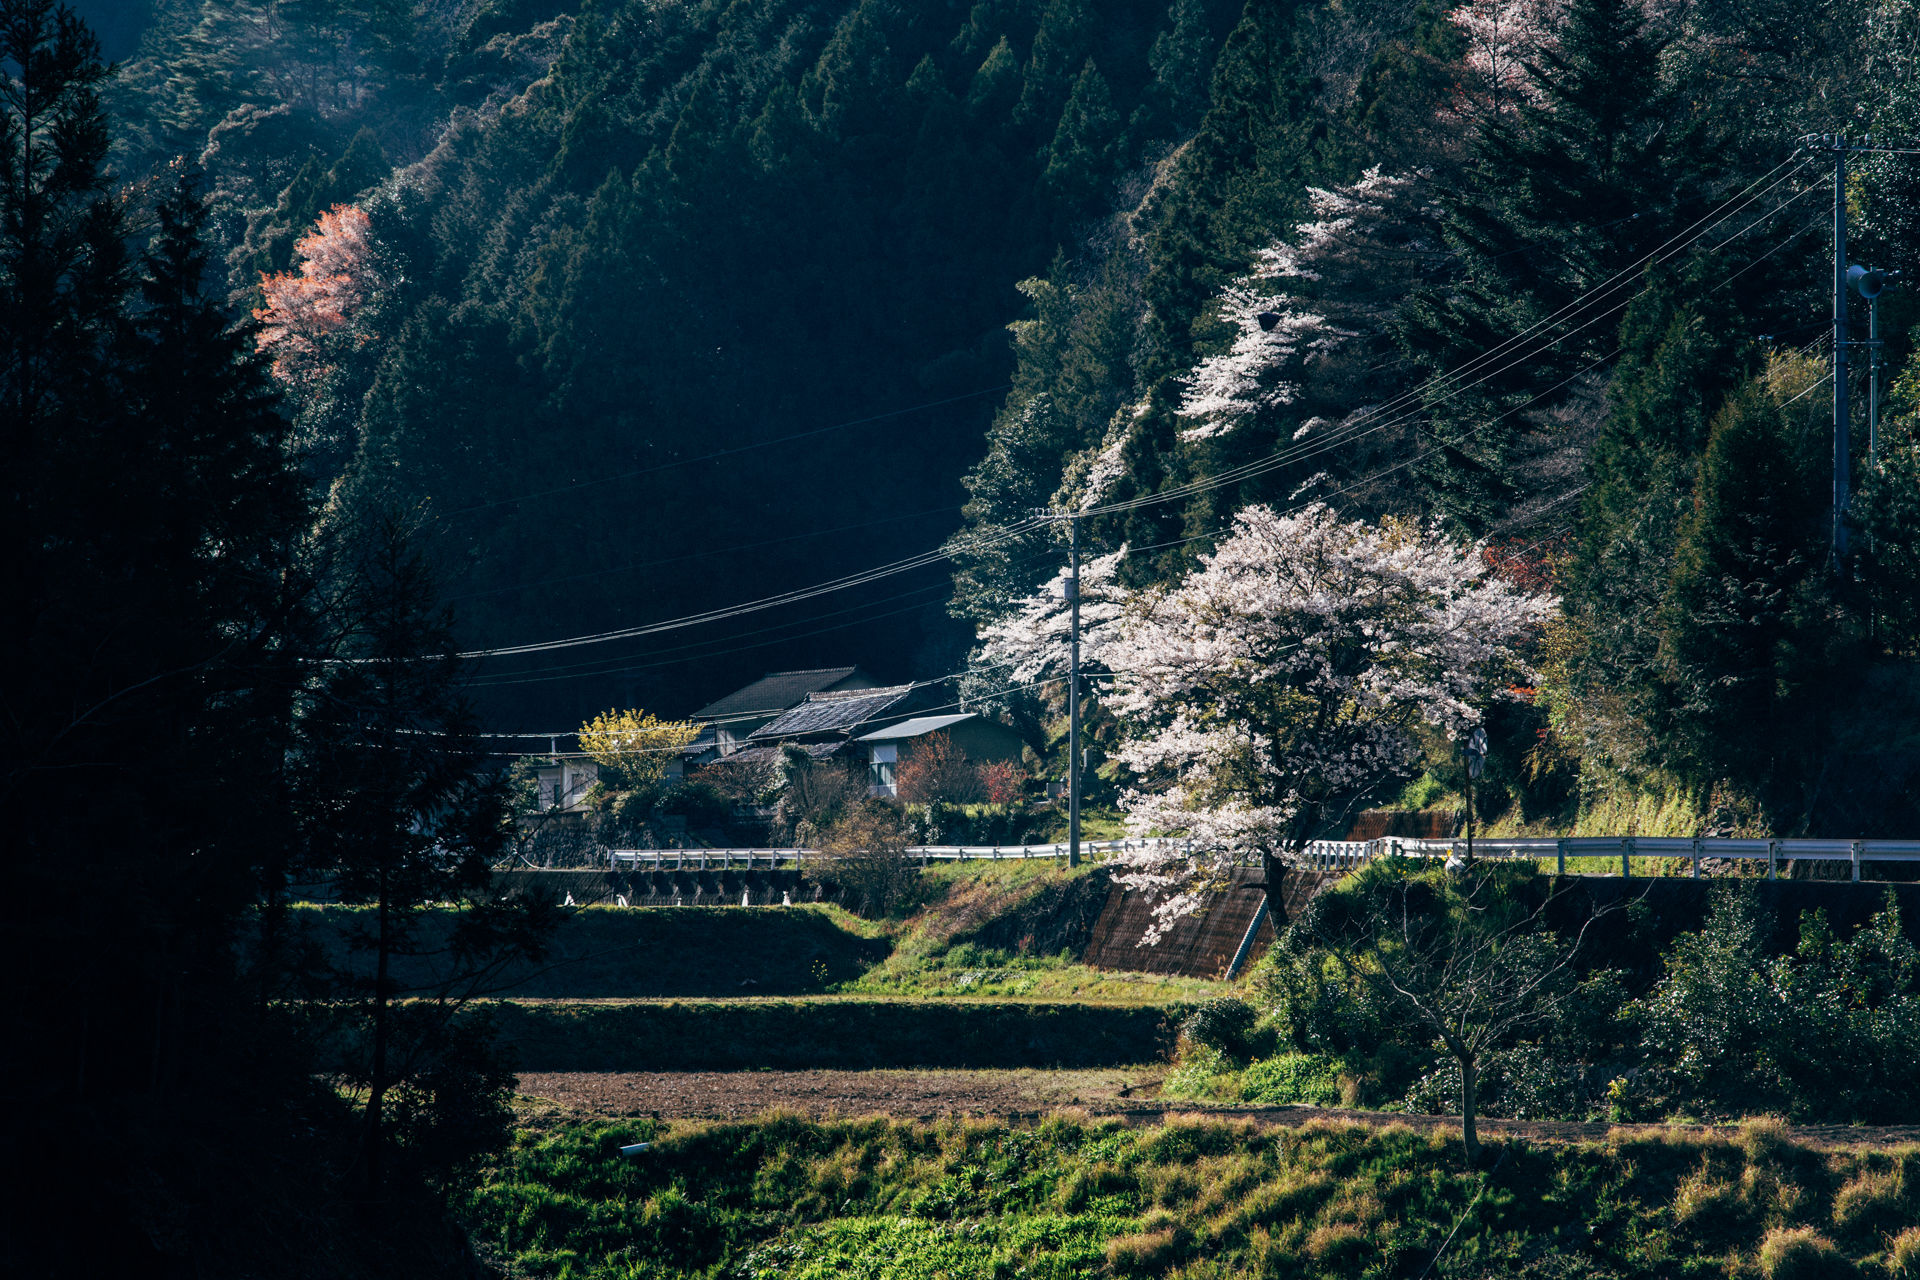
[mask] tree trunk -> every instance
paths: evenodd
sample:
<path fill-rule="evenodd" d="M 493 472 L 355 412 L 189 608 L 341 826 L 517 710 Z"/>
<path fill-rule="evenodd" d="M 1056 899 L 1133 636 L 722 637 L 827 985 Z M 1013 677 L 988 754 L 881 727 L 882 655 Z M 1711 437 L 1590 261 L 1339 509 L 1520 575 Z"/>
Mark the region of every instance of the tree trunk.
<path fill-rule="evenodd" d="M 1467 1164 L 1472 1167 L 1479 1158 L 1479 1147 L 1476 1124 L 1477 1100 L 1477 1065 L 1475 1059 L 1462 1057 L 1458 1059 L 1462 1074 L 1462 1088 L 1461 1093 L 1464 1153 Z"/>
<path fill-rule="evenodd" d="M 389 1028 L 389 962 L 391 946 L 388 892 L 383 871 L 379 896 L 376 947 L 376 970 L 372 1016 L 372 1057 L 369 1097 L 366 1113 L 366 1189 L 369 1202 L 378 1201 L 382 1180 L 383 1122 L 384 1095 L 388 1088 L 387 1067 Z"/>
<path fill-rule="evenodd" d="M 1284 903 L 1282 899 L 1283 877 L 1289 868 L 1282 856 L 1270 850 L 1262 850 L 1263 891 L 1269 918 L 1276 935 L 1283 929 L 1285 917 Z"/>

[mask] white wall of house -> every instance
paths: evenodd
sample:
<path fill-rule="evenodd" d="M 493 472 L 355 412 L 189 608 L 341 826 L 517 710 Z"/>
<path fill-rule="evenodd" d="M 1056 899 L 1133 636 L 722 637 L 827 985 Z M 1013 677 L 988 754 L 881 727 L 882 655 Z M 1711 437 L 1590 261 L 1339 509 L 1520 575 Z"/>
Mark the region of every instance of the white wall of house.
<path fill-rule="evenodd" d="M 538 804 L 542 810 L 558 808 L 565 809 L 578 806 L 584 799 L 586 792 L 597 780 L 597 763 L 584 760 L 561 760 L 537 768 Z"/>

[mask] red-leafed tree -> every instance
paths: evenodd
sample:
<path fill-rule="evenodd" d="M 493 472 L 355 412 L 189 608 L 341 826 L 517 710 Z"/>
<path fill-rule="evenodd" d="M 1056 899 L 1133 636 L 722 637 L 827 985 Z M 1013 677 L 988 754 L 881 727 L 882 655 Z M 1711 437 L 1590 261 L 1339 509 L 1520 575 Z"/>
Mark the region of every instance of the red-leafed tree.
<path fill-rule="evenodd" d="M 969 762 L 960 748 L 944 733 L 934 733 L 923 738 L 897 768 L 897 787 L 900 798 L 909 803 L 967 803 L 981 800 L 984 791 L 978 769 Z"/>
<path fill-rule="evenodd" d="M 259 348 L 273 358 L 273 374 L 289 387 L 304 388 L 324 380 L 345 353 L 371 338 L 357 323 L 379 283 L 368 216 L 357 206 L 340 204 L 321 214 L 312 230 L 295 245 L 296 270 L 262 275 L 261 285 L 266 304 L 252 313 L 260 325 Z"/>

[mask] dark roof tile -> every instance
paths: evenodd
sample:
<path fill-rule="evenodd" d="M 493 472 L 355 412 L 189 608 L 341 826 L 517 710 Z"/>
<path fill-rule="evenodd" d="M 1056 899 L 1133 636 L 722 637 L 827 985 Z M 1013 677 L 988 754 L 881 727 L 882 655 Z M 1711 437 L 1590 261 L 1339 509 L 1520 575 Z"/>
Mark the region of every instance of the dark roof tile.
<path fill-rule="evenodd" d="M 873 689 L 809 694 L 807 700 L 754 731 L 749 737 L 749 741 L 758 742 L 823 733 L 849 734 L 861 728 L 871 726 L 905 702 L 916 686 L 907 684 Z"/>

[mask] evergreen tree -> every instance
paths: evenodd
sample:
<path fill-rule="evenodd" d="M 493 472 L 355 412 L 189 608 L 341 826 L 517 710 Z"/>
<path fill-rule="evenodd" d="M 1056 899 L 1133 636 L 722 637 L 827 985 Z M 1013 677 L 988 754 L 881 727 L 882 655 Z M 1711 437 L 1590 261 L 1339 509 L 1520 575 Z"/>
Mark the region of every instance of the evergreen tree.
<path fill-rule="evenodd" d="M 1086 210 L 1105 193 L 1115 170 L 1116 146 L 1121 125 L 1106 81 L 1090 57 L 1077 76 L 1053 137 L 1043 178 L 1066 210 Z"/>
<path fill-rule="evenodd" d="M 537 954 L 552 919 L 538 901 L 496 902 L 491 891 L 491 864 L 507 841 L 506 785 L 477 752 L 452 643 L 450 613 L 438 603 L 429 570 L 398 519 L 378 513 L 359 527 L 339 530 L 321 624 L 331 662 L 302 697 L 294 796 L 307 872 L 332 884 L 343 902 L 369 906 L 350 926 L 350 958 L 332 995 L 354 1013 L 334 1041 L 349 1046 L 334 1069 L 361 1089 L 361 1157 L 367 1197 L 377 1203 L 391 1194 L 391 1158 L 451 1152 L 456 1166 L 498 1145 L 510 1118 L 504 1091 L 511 1077 L 482 1044 L 462 1035 L 455 1018 L 478 977 L 497 966 L 497 950 Z M 438 954 L 435 983 L 402 977 L 401 964 Z M 439 936 L 423 931 L 428 906 L 439 906 Z M 440 1122 L 456 1115 L 470 1130 L 449 1134 Z M 424 1170 L 413 1168 L 401 1187 L 416 1183 Z"/>
<path fill-rule="evenodd" d="M 1811 362 L 1777 359 L 1764 376 L 1734 393 L 1715 417 L 1691 509 L 1681 527 L 1663 629 L 1662 656 L 1668 668 L 1666 717 L 1654 721 L 1674 770 L 1700 788 L 1723 778 L 1785 820 L 1799 814 L 1816 772 L 1805 767 L 1822 750 L 1833 683 L 1852 638 L 1830 595 L 1826 548 L 1822 415 L 1797 394 L 1818 383 Z"/>
<path fill-rule="evenodd" d="M 1630 0 L 1578 0 L 1569 6 L 1555 43 L 1526 68 L 1533 90 L 1488 120 L 1476 138 L 1462 183 L 1449 197 L 1446 234 L 1459 268 L 1456 279 L 1418 293 L 1403 315 L 1402 333 L 1409 354 L 1432 374 L 1442 375 L 1524 333 L 1528 337 L 1463 387 L 1445 381 L 1429 399 L 1429 456 L 1419 468 L 1432 505 L 1461 527 L 1478 532 L 1496 522 L 1515 494 L 1510 458 L 1523 412 L 1538 394 L 1607 353 L 1614 317 L 1634 290 L 1630 277 L 1568 312 L 1567 305 L 1630 266 L 1698 211 L 1710 157 L 1690 104 L 1665 83 L 1644 15 Z"/>
<path fill-rule="evenodd" d="M 1157 362 L 1142 372 L 1155 379 L 1185 368 L 1193 348 L 1195 324 L 1221 284 L 1246 269 L 1258 247 L 1298 212 L 1305 184 L 1320 175 L 1316 155 L 1323 128 L 1314 111 L 1310 78 L 1297 41 L 1301 7 L 1297 0 L 1251 0 L 1214 63 L 1209 109 L 1197 134 L 1182 154 L 1177 180 L 1152 214 L 1149 248 L 1150 272 L 1142 287 L 1159 349 Z"/>
<path fill-rule="evenodd" d="M 1694 478 L 1709 437 L 1711 417 L 1752 363 L 1741 335 L 1746 326 L 1726 293 L 1714 289 L 1708 261 L 1694 260 L 1683 271 L 1658 273 L 1629 308 L 1620 328 L 1622 351 L 1609 386 L 1609 414 L 1588 456 L 1589 483 L 1570 557 L 1559 576 L 1566 613 L 1580 638 L 1568 670 L 1574 693 L 1587 704 L 1585 750 L 1599 758 L 1623 752 L 1619 765 L 1647 764 L 1665 754 L 1644 732 L 1665 686 L 1660 652 L 1664 613 L 1682 525 L 1692 504 Z"/>

